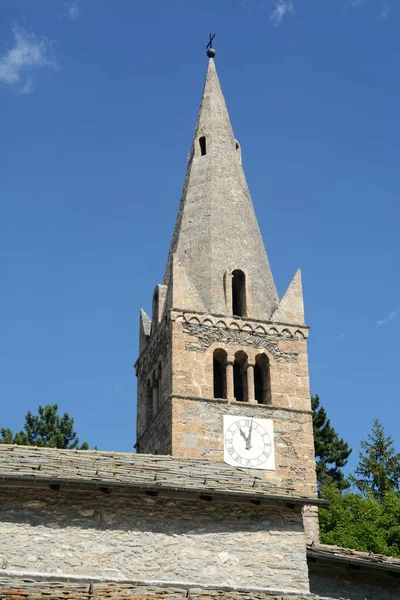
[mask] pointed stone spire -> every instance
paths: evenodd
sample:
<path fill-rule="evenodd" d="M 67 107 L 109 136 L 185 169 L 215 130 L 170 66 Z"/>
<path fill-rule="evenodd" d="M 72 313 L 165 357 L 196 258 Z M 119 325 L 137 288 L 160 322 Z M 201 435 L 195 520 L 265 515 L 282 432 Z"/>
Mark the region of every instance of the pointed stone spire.
<path fill-rule="evenodd" d="M 282 298 L 277 308 L 273 314 L 272 319 L 275 322 L 304 325 L 304 308 L 302 287 L 301 274 L 300 268 L 298 269 L 286 292 Z"/>
<path fill-rule="evenodd" d="M 213 314 L 232 314 L 232 271 L 239 270 L 245 272 L 246 300 L 246 316 L 262 320 L 268 320 L 277 304 L 278 297 L 241 163 L 241 152 L 239 144 L 235 139 L 213 59 L 210 56 L 204 88 L 177 218 L 163 284 L 172 285 L 174 292 L 169 296 L 173 307 L 203 311 Z M 185 273 L 185 281 L 173 282 L 179 277 L 178 271 Z"/>

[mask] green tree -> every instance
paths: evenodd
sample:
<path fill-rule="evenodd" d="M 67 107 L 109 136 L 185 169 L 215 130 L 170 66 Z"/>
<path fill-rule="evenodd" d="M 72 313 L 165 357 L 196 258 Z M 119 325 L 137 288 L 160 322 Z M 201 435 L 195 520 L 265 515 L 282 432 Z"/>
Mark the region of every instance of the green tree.
<path fill-rule="evenodd" d="M 79 447 L 79 440 L 77 434 L 74 430 L 74 420 L 66 412 L 62 417 L 58 413 L 58 404 L 53 405 L 39 406 L 37 415 L 32 414 L 29 410 L 25 417 L 24 430 L 13 434 L 12 430 L 8 428 L 0 429 L 0 444 L 7 444 L 11 443 L 20 445 L 31 446 L 50 447 L 62 449 L 76 449 L 87 450 L 88 446 L 87 442 L 83 442 Z"/>
<path fill-rule="evenodd" d="M 316 461 L 316 467 L 318 488 L 320 493 L 322 486 L 331 483 L 335 483 L 341 490 L 349 488 L 349 484 L 344 475 L 342 469 L 347 463 L 352 450 L 344 440 L 340 438 L 327 417 L 326 411 L 320 404 L 320 400 L 318 395 L 311 397 L 313 416 L 314 445 Z"/>
<path fill-rule="evenodd" d="M 372 431 L 368 436 L 367 440 L 360 441 L 362 450 L 359 454 L 359 462 L 351 479 L 352 483 L 357 487 L 359 491 L 365 494 L 371 492 L 376 499 L 382 501 L 385 495 L 389 491 L 399 491 L 400 487 L 400 453 L 396 452 L 393 440 L 391 436 L 386 436 L 383 425 L 378 418 L 374 420 Z"/>
<path fill-rule="evenodd" d="M 400 558 L 400 495 L 392 491 L 386 492 L 379 502 L 370 491 L 365 497 L 355 493 L 342 493 L 335 485 L 323 486 L 323 496 L 331 502 L 329 508 L 319 508 L 319 516 L 321 543 L 331 544 L 367 552 L 372 552 Z"/>

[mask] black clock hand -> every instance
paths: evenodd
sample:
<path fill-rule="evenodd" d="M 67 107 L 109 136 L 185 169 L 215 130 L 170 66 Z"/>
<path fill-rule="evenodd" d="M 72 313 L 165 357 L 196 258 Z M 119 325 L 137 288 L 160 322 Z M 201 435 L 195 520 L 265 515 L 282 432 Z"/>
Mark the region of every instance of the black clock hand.
<path fill-rule="evenodd" d="M 243 438 L 244 439 L 246 443 L 246 448 L 247 446 L 247 437 L 244 432 L 243 432 L 241 428 L 239 428 L 240 433 Z"/>
<path fill-rule="evenodd" d="M 249 433 L 246 440 L 246 449 L 249 450 L 252 448 L 251 442 L 251 438 L 253 425 L 253 418 L 251 421 L 250 430 L 249 428 Z"/>

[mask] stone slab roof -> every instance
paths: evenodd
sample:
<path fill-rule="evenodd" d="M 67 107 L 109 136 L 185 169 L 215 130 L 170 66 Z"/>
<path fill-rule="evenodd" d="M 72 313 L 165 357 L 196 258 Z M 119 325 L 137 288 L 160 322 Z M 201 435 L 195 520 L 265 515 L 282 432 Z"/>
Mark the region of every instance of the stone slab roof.
<path fill-rule="evenodd" d="M 366 568 L 376 568 L 400 573 L 400 559 L 390 557 L 384 555 L 358 551 L 356 550 L 330 545 L 320 544 L 321 545 L 309 546 L 307 552 L 308 559 L 312 559 L 339 563 Z"/>
<path fill-rule="evenodd" d="M 122 584 L 111 582 L 98 582 L 90 583 L 46 581 L 38 581 L 26 579 L 10 579 L 0 577 L 0 600 L 40 600 L 45 598 L 49 599 L 72 600 L 103 600 L 107 597 L 111 600 L 167 600 L 264 600 L 318 600 L 317 596 L 309 595 L 274 594 L 255 592 L 195 589 L 151 586 L 143 586 L 132 584 Z"/>
<path fill-rule="evenodd" d="M 263 480 L 262 475 L 254 471 L 230 466 L 224 463 L 195 459 L 174 458 L 169 456 L 149 455 L 114 452 L 66 450 L 8 445 L 0 445 L 0 485 L 31 486 L 35 485 L 80 488 L 96 487 L 106 491 L 116 489 L 128 491 L 132 493 L 145 492 L 155 495 L 180 495 L 197 498 L 235 500 L 275 501 L 302 505 L 307 504 L 322 505 L 327 503 L 321 500 L 297 495 L 290 489 L 276 487 Z"/>

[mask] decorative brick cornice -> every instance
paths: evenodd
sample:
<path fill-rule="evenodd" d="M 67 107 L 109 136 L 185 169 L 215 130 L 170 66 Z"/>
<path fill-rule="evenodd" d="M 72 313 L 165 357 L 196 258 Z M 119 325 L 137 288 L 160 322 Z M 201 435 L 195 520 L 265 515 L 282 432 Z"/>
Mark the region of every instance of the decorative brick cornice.
<path fill-rule="evenodd" d="M 225 328 L 217 325 L 203 324 L 190 320 L 189 322 L 183 321 L 183 331 L 196 338 L 196 341 L 186 343 L 186 347 L 187 351 L 204 352 L 214 343 L 229 344 L 237 344 L 245 346 L 250 346 L 259 349 L 265 349 L 272 355 L 274 359 L 280 362 L 296 362 L 298 357 L 298 353 L 284 351 L 280 349 L 278 339 L 272 337 L 265 334 L 251 332 L 253 331 Z"/>

